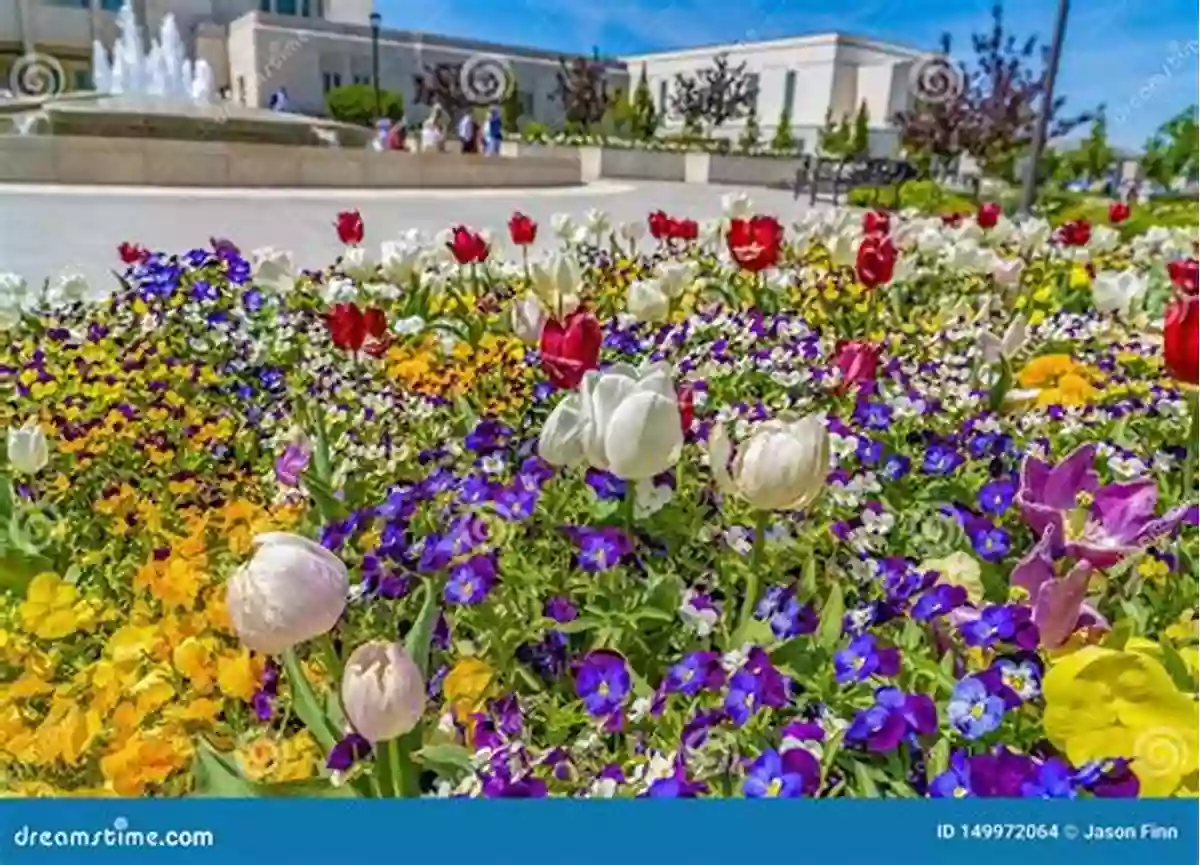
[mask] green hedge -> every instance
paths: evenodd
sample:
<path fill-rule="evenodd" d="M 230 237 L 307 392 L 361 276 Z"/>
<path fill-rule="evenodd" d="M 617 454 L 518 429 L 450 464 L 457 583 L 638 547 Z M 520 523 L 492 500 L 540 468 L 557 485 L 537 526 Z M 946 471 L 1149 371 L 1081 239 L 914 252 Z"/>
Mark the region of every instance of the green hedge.
<path fill-rule="evenodd" d="M 969 198 L 958 193 L 946 191 L 932 181 L 912 181 L 901 185 L 899 202 L 897 200 L 896 187 L 892 185 L 881 187 L 861 187 L 851 190 L 847 199 L 851 205 L 865 207 L 876 205 L 897 209 L 912 208 L 926 214 L 942 214 L 958 212 L 973 212 L 977 205 Z"/>
<path fill-rule="evenodd" d="M 326 103 L 329 114 L 335 120 L 354 125 L 370 127 L 374 126 L 377 119 L 375 93 L 373 86 L 368 84 L 352 84 L 331 89 L 326 95 Z M 381 89 L 379 100 L 382 117 L 395 121 L 404 118 L 404 103 L 402 94 Z"/>

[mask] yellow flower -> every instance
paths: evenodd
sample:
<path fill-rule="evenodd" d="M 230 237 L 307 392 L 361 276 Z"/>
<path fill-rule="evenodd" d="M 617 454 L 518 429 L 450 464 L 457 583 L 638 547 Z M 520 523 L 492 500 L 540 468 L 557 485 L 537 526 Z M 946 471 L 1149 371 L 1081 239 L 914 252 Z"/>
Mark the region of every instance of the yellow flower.
<path fill-rule="evenodd" d="M 78 591 L 74 585 L 64 582 L 55 574 L 47 572 L 38 575 L 30 583 L 25 600 L 20 609 L 22 627 L 28 633 L 45 640 L 61 639 L 86 626 L 93 618 L 90 607 L 79 599 Z"/>
<path fill-rule="evenodd" d="M 981 569 L 977 559 L 966 553 L 958 551 L 944 558 L 927 560 L 920 565 L 921 572 L 936 571 L 940 574 L 939 582 L 953 586 L 962 586 L 966 591 L 968 600 L 977 605 L 982 602 L 984 590 L 981 575 Z"/>
<path fill-rule="evenodd" d="M 443 692 L 447 701 L 451 704 L 456 718 L 462 723 L 466 721 L 470 715 L 481 710 L 494 676 L 494 671 L 486 662 L 478 658 L 464 658 L 457 663 L 446 676 L 443 685 Z"/>
<path fill-rule="evenodd" d="M 1165 631 L 1166 636 L 1178 645 L 1185 645 L 1194 644 L 1200 641 L 1200 628 L 1195 618 L 1195 610 L 1188 609 L 1181 614 L 1177 622 L 1167 627 Z"/>
<path fill-rule="evenodd" d="M 191 755 L 191 746 L 188 738 L 160 730 L 138 731 L 113 751 L 101 758 L 100 767 L 108 788 L 122 796 L 138 796 L 143 794 L 148 786 L 162 783 L 174 773 L 187 765 Z"/>
<path fill-rule="evenodd" d="M 280 748 L 274 740 L 266 736 L 261 736 L 248 744 L 238 753 L 237 758 L 242 770 L 247 778 L 253 781 L 264 781 L 275 771 L 280 759 Z"/>
<path fill-rule="evenodd" d="M 217 662 L 217 679 L 219 687 L 225 695 L 245 701 L 250 701 L 258 683 L 260 671 L 245 647 L 222 655 Z"/>
<path fill-rule="evenodd" d="M 212 641 L 188 637 L 173 650 L 172 660 L 177 671 L 188 680 L 197 691 L 204 692 L 210 688 L 214 680 L 216 671 L 214 662 Z"/>
<path fill-rule="evenodd" d="M 1146 652 L 1088 646 L 1051 664 L 1043 684 L 1046 706 L 1044 725 L 1048 738 L 1077 766 L 1089 761 L 1120 757 L 1132 758 L 1131 769 L 1138 776 L 1142 796 L 1159 797 L 1174 795 L 1198 770 L 1197 738 L 1200 731 L 1200 716 L 1194 696 L 1180 692 L 1161 664 Z"/>

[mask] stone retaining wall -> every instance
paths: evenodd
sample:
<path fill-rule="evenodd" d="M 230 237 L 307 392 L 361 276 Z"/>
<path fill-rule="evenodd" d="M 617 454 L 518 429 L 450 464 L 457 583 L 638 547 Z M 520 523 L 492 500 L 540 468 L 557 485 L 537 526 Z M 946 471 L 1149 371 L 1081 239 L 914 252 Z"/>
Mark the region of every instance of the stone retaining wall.
<path fill-rule="evenodd" d="M 0 136 L 0 182 L 62 183 L 67 184 L 226 187 L 403 188 L 514 188 L 579 185 L 580 165 L 578 155 L 563 154 L 509 158 L 437 153 L 380 153 L 364 149 L 344 149 L 221 142 L 144 140 L 83 137 Z"/>

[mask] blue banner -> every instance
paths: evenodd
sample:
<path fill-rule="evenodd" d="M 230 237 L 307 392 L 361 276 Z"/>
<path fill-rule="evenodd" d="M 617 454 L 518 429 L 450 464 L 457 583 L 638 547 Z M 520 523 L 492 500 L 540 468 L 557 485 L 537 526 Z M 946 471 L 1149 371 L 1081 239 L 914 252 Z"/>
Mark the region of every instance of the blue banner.
<path fill-rule="evenodd" d="M 110 863 L 190 863 L 316 865 L 396 863 L 400 865 L 651 865 L 741 865 L 803 863 L 839 865 L 938 865 L 1039 865 L 1043 863 L 1193 865 L 1197 862 L 1197 803 L 1193 800 L 915 801 L 667 801 L 296 800 L 7 800 L 0 800 L 0 865 L 65 862 Z"/>

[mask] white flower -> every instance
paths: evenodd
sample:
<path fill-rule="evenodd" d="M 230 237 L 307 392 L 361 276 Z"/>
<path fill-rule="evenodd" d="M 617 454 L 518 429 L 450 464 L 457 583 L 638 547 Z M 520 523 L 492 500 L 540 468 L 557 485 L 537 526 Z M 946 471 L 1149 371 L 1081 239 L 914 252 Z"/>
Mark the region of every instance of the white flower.
<path fill-rule="evenodd" d="M 666 484 L 656 486 L 651 478 L 638 481 L 635 485 L 635 513 L 638 518 L 645 518 L 651 516 L 659 511 L 672 501 L 674 494 L 673 488 Z"/>
<path fill-rule="evenodd" d="M 510 314 L 513 333 L 523 341 L 529 344 L 535 344 L 539 342 L 542 330 L 546 320 L 546 312 L 536 295 L 529 294 L 513 303 Z"/>
<path fill-rule="evenodd" d="M 637 220 L 624 222 L 620 227 L 619 232 L 621 238 L 634 244 L 636 244 L 646 235 L 647 229 L 646 225 L 643 221 Z"/>
<path fill-rule="evenodd" d="M 584 226 L 586 233 L 594 239 L 598 245 L 610 227 L 609 215 L 597 209 L 589 209 L 584 216 Z"/>
<path fill-rule="evenodd" d="M 22 277 L 14 273 L 0 273 L 0 305 L 19 308 L 25 303 L 28 293 L 28 284 Z"/>
<path fill-rule="evenodd" d="M 400 335 L 411 335 L 419 333 L 424 330 L 426 323 L 422 317 L 414 315 L 405 318 L 399 319 L 393 324 L 393 331 Z"/>
<path fill-rule="evenodd" d="M 723 424 L 719 423 L 714 429 L 709 442 L 710 462 L 719 487 L 726 493 L 738 495 L 758 510 L 802 510 L 812 504 L 820 493 L 830 468 L 830 443 L 823 416 L 813 414 L 796 421 L 773 420 L 759 425 L 736 454 Z"/>
<path fill-rule="evenodd" d="M 565 255 L 556 255 L 547 262 L 537 262 L 531 266 L 531 275 L 533 290 L 544 306 L 556 316 L 567 315 L 574 311 L 579 305 L 579 290 L 583 280 L 582 272 L 574 257 Z"/>
<path fill-rule="evenodd" d="M 701 246 L 708 248 L 720 247 L 723 243 L 725 234 L 725 229 L 723 221 L 719 219 L 710 219 L 705 221 L 698 226 L 698 241 Z"/>
<path fill-rule="evenodd" d="M 992 262 L 991 274 L 997 285 L 1009 290 L 1019 286 L 1022 273 L 1025 266 L 1024 260 L 1020 258 L 1008 259 L 997 257 Z"/>
<path fill-rule="evenodd" d="M 1087 244 L 1089 249 L 1093 251 L 1107 251 L 1116 247 L 1120 241 L 1120 236 L 1119 232 L 1107 225 L 1100 224 L 1093 227 Z"/>
<path fill-rule="evenodd" d="M 331 304 L 352 299 L 358 294 L 354 281 L 343 277 L 334 277 L 327 280 L 323 293 L 324 299 Z"/>
<path fill-rule="evenodd" d="M 569 241 L 573 240 L 576 234 L 576 227 L 574 222 L 570 215 L 565 213 L 559 213 L 553 215 L 550 220 L 553 231 L 558 238 L 564 241 Z"/>
<path fill-rule="evenodd" d="M 89 287 L 85 276 L 75 271 L 63 271 L 51 292 L 56 305 L 76 303 L 84 300 L 89 295 Z"/>
<path fill-rule="evenodd" d="M 983 248 L 972 240 L 964 240 L 955 244 L 947 250 L 945 260 L 946 266 L 953 270 L 972 272 L 990 271 L 993 260 L 993 256 L 990 251 Z"/>
<path fill-rule="evenodd" d="M 349 275 L 362 280 L 368 279 L 374 276 L 376 265 L 364 246 L 351 246 L 346 248 L 341 258 L 340 269 Z"/>
<path fill-rule="evenodd" d="M 420 719 L 425 707 L 425 683 L 418 668 L 402 644 L 383 641 L 370 641 L 357 647 L 347 660 L 343 673 L 341 688 L 342 701 L 347 719 L 358 733 L 372 743 L 391 740 L 412 730 Z"/>
<path fill-rule="evenodd" d="M 261 247 L 252 252 L 250 258 L 254 276 L 254 282 L 282 293 L 290 291 L 294 285 L 295 277 L 295 267 L 291 252 L 270 247 Z"/>
<path fill-rule="evenodd" d="M 347 601 L 350 578 L 342 561 L 321 545 L 295 534 L 276 532 L 257 536 L 254 540 L 256 549 L 253 558 L 233 574 L 227 585 L 227 608 L 235 632 L 250 649 L 266 654 L 277 654 L 330 630 L 341 616 Z"/>
<path fill-rule="evenodd" d="M 658 277 L 657 281 L 660 289 L 668 298 L 676 298 L 680 296 L 694 284 L 697 274 L 697 268 L 694 262 L 671 262 L 661 264 L 657 270 Z"/>
<path fill-rule="evenodd" d="M 721 202 L 722 210 L 726 217 L 730 219 L 744 219 L 750 217 L 754 212 L 754 204 L 751 198 L 743 192 L 732 192 L 722 196 Z"/>
<path fill-rule="evenodd" d="M 414 275 L 420 272 L 423 266 L 424 248 L 406 241 L 388 241 L 381 244 L 381 264 L 385 278 L 394 283 L 405 284 L 411 282 Z"/>
<path fill-rule="evenodd" d="M 1133 306 L 1141 301 L 1147 292 L 1148 278 L 1133 268 L 1122 271 L 1102 271 L 1097 274 L 1092 285 L 1093 301 L 1098 311 L 1106 313 L 1128 314 Z"/>
<path fill-rule="evenodd" d="M 539 454 L 553 465 L 570 465 L 585 460 L 595 468 L 607 471 L 625 480 L 639 480 L 651 478 L 674 465 L 682 451 L 683 439 L 678 401 L 669 367 L 662 362 L 637 369 L 618 363 L 602 372 L 591 371 L 586 374 L 578 390 L 558 404 L 546 422 L 539 440 Z"/>
<path fill-rule="evenodd" d="M 8 461 L 15 471 L 21 474 L 34 475 L 47 465 L 49 458 L 49 445 L 45 434 L 34 418 L 30 418 L 22 427 L 8 429 L 7 442 Z"/>
<path fill-rule="evenodd" d="M 661 322 L 667 319 L 670 307 L 670 300 L 663 290 L 658 280 L 635 280 L 630 286 L 627 292 L 626 305 L 627 311 L 638 319 L 649 322 Z"/>
<path fill-rule="evenodd" d="M 1034 251 L 1041 251 L 1050 237 L 1052 232 L 1051 226 L 1046 220 L 1039 218 L 1028 218 L 1023 220 L 1016 225 L 1016 234 L 1023 249 Z"/>
<path fill-rule="evenodd" d="M 1019 314 L 1011 322 L 1002 337 L 997 337 L 990 332 L 985 332 L 980 335 L 980 344 L 984 361 L 989 364 L 996 364 L 1002 359 L 1012 359 L 1025 343 L 1027 336 L 1027 320 L 1023 314 Z"/>
<path fill-rule="evenodd" d="M 834 267 L 849 267 L 855 264 L 857 257 L 859 242 L 857 234 L 850 231 L 840 231 L 831 238 L 829 245 L 829 251 Z"/>

